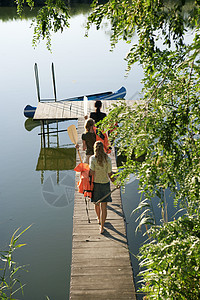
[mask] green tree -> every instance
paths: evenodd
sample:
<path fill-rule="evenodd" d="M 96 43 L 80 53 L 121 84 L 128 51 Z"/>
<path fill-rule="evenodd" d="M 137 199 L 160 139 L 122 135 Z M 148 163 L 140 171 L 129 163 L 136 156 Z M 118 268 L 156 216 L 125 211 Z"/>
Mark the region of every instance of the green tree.
<path fill-rule="evenodd" d="M 120 124 L 111 134 L 112 141 L 117 143 L 119 154 L 123 154 L 126 159 L 118 176 L 119 183 L 124 185 L 129 174 L 135 173 L 139 181 L 139 189 L 141 193 L 141 202 L 136 210 L 140 211 L 138 227 L 145 224 L 150 241 L 140 249 L 139 258 L 143 280 L 142 291 L 146 292 L 146 299 L 199 299 L 200 283 L 200 222 L 199 218 L 200 198 L 200 141 L 199 137 L 200 123 L 200 58 L 200 37 L 199 26 L 200 0 L 187 1 L 183 0 L 174 1 L 152 0 L 110 0 L 105 3 L 94 0 L 91 13 L 88 18 L 87 35 L 93 23 L 98 30 L 105 21 L 110 23 L 112 34 L 110 39 L 112 50 L 121 38 L 130 44 L 130 50 L 126 58 L 127 62 L 127 73 L 133 67 L 135 62 L 139 62 L 143 68 L 144 72 L 143 85 L 143 99 L 129 107 L 123 102 L 112 105 L 110 112 L 105 120 L 100 126 L 109 131 L 116 123 Z M 68 7 L 60 0 L 46 0 L 46 13 L 39 14 L 35 34 L 36 40 L 46 37 L 50 40 L 50 29 L 56 31 L 68 26 Z M 182 207 L 182 216 L 169 222 L 167 216 L 167 204 L 165 196 L 166 189 L 170 189 L 173 194 L 175 207 Z M 162 220 L 158 225 L 152 209 L 152 200 L 156 196 L 160 199 L 159 204 L 162 215 Z M 65 14 L 60 13 L 55 17 L 53 7 L 64 7 Z M 191 43 L 187 44 L 183 38 L 186 33 L 190 34 L 193 38 Z M 132 44 L 132 38 L 135 34 L 139 37 L 137 44 Z M 32 1 L 26 1 L 32 5 Z"/>
<path fill-rule="evenodd" d="M 33 44 L 34 48 L 39 43 L 41 39 L 46 39 L 47 49 L 51 51 L 51 36 L 52 32 L 57 33 L 55 32 L 61 31 L 62 32 L 64 28 L 70 27 L 68 21 L 70 17 L 69 12 L 69 8 L 65 0 L 45 0 L 43 5 L 38 11 L 37 16 L 33 19 L 32 26 L 34 27 Z M 32 9 L 34 9 L 35 0 L 15 0 L 17 7 L 17 11 L 20 16 L 23 10 L 24 6 L 27 5 Z"/>
<path fill-rule="evenodd" d="M 117 139 L 120 154 L 122 154 L 127 158 L 119 175 L 119 181 L 125 183 L 127 176 L 131 173 L 137 174 L 141 195 L 141 202 L 136 210 L 141 210 L 138 228 L 145 223 L 150 241 L 140 249 L 139 258 L 143 280 L 142 291 L 146 293 L 146 299 L 199 299 L 200 283 L 200 271 L 199 267 L 200 249 L 199 219 L 200 195 L 200 155 L 200 147 L 199 132 L 200 116 L 199 112 L 200 76 L 199 56 L 200 52 L 199 18 L 200 10 L 199 1 L 190 1 L 188 6 L 186 1 L 153 1 L 149 0 L 137 1 L 125 1 L 111 0 L 100 6 L 96 0 L 88 20 L 88 30 L 94 22 L 99 29 L 105 17 L 110 21 L 112 31 L 111 44 L 113 49 L 120 38 L 130 43 L 134 34 L 138 35 L 138 43 L 131 46 L 127 58 L 127 72 L 136 61 L 142 65 L 144 72 L 144 96 L 142 100 L 130 107 L 123 103 L 113 106 L 103 126 L 110 130 L 110 125 L 118 122 L 120 126 L 112 132 L 112 138 Z M 182 208 L 182 215 L 179 219 L 168 222 L 167 217 L 167 205 L 165 195 L 165 189 L 170 189 L 174 197 L 174 205 Z M 162 215 L 161 223 L 157 224 L 152 207 L 152 202 L 156 195 L 160 200 L 159 204 Z M 193 36 L 192 44 L 186 44 L 183 37 L 187 31 Z"/>

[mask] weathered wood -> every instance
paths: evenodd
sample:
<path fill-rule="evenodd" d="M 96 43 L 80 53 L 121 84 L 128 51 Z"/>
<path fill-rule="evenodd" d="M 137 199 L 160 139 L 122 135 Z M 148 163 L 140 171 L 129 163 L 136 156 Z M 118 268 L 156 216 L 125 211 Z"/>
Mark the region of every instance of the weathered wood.
<path fill-rule="evenodd" d="M 71 268 L 70 299 L 100 300 L 119 299 L 136 299 L 135 290 L 133 280 L 133 272 L 131 266 L 127 240 L 120 194 L 120 190 L 116 190 L 112 195 L 113 202 L 108 204 L 108 213 L 105 225 L 105 230 L 104 234 L 99 234 L 99 225 L 96 219 L 96 215 L 94 209 L 94 204 L 88 202 L 88 209 L 90 220 L 88 224 L 84 197 L 76 191 L 75 196 L 73 223 L 72 261 Z M 84 118 L 78 120 L 78 134 L 79 144 L 81 144 L 81 135 L 84 130 Z M 116 162 L 113 150 L 110 156 L 112 160 L 113 167 L 116 169 Z M 93 110 L 93 103 L 89 102 L 89 109 Z M 76 185 L 79 179 L 78 172 L 76 175 Z M 80 163 L 79 157 L 77 155 L 77 164 Z M 81 153 L 82 160 L 84 155 L 82 151 Z M 111 184 L 111 190 L 115 186 Z M 106 108 L 106 103 L 104 103 L 104 108 Z"/>
<path fill-rule="evenodd" d="M 90 300 L 97 300 L 101 299 L 105 300 L 118 299 L 128 300 L 129 299 L 133 299 L 132 294 L 133 293 L 128 291 L 124 292 L 124 291 L 122 292 L 118 290 L 117 293 L 115 289 L 106 290 L 102 289 L 98 289 L 101 284 L 101 282 L 99 282 L 99 283 L 96 290 L 94 286 L 94 290 L 77 290 L 73 291 L 71 295 L 73 299 L 77 299 L 77 300 L 81 299 Z"/>
<path fill-rule="evenodd" d="M 36 109 L 33 120 L 41 120 L 43 119 L 48 120 L 57 119 L 55 120 L 73 119 L 77 119 L 84 116 L 84 110 L 83 101 L 59 101 L 55 102 L 39 102 Z M 115 101 L 103 100 L 102 102 L 103 108 L 102 106 L 102 111 L 104 111 L 109 112 L 109 107 L 113 104 L 120 103 L 120 101 Z M 94 105 L 95 101 L 88 101 L 88 114 L 92 111 L 94 111 Z M 129 105 L 133 105 L 134 101 L 132 100 L 123 100 Z"/>

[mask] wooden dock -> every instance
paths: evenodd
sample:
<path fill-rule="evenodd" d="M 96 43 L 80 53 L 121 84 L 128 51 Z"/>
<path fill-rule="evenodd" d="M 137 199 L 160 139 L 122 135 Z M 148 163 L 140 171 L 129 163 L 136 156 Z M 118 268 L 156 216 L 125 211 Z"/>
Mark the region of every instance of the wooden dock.
<path fill-rule="evenodd" d="M 108 204 L 108 214 L 105 226 L 105 230 L 104 234 L 99 234 L 99 225 L 96 219 L 96 215 L 94 211 L 94 204 L 89 203 L 89 213 L 90 223 L 88 223 L 88 219 L 86 211 L 86 205 L 83 195 L 77 192 L 75 193 L 73 227 L 72 259 L 71 270 L 70 299 L 102 300 L 117 299 L 136 299 L 133 278 L 133 272 L 131 266 L 126 234 L 123 211 L 121 203 L 120 191 L 119 189 L 112 193 L 112 198 L 113 202 Z M 84 121 L 79 119 L 78 122 L 78 135 L 81 144 L 81 135 L 84 130 Z M 116 163 L 114 151 L 112 150 L 111 156 L 113 168 L 116 168 Z M 79 172 L 76 175 L 76 185 L 79 178 Z M 77 155 L 77 164 L 80 163 Z M 111 190 L 115 186 L 111 184 Z"/>
<path fill-rule="evenodd" d="M 86 205 L 84 196 L 76 191 L 74 202 L 73 229 L 72 254 L 71 272 L 70 293 L 70 299 L 75 300 L 81 299 L 88 300 L 92 300 L 129 299 L 136 300 L 136 296 L 133 278 L 133 274 L 128 247 L 124 217 L 121 200 L 120 190 L 119 189 L 112 193 L 112 203 L 108 203 L 108 213 L 105 225 L 105 230 L 104 234 L 99 234 L 99 225 L 96 219 L 96 215 L 94 209 L 94 205 L 90 202 L 88 205 L 90 224 L 88 221 L 88 216 L 86 212 Z M 67 103 L 53 102 L 55 103 L 39 103 L 35 113 L 34 119 L 40 120 L 61 119 L 78 119 L 78 132 L 79 144 L 81 144 L 81 135 L 84 131 L 83 102 Z M 113 170 L 117 169 L 114 149 L 110 155 L 112 162 Z M 106 111 L 106 107 L 110 106 L 110 101 L 103 101 L 103 106 L 102 111 Z M 93 111 L 94 105 L 94 101 L 89 101 L 88 111 Z M 79 179 L 79 173 L 76 173 L 76 186 Z M 79 156 L 77 155 L 76 165 L 80 163 Z M 112 183 L 111 190 L 115 187 Z M 84 154 L 80 150 L 83 159 Z M 69 109 L 71 104 L 71 110 Z"/>
<path fill-rule="evenodd" d="M 84 105 L 83 101 L 58 101 L 56 102 L 38 102 L 38 105 L 33 119 L 36 120 L 52 120 L 77 119 L 81 117 L 84 117 Z M 116 105 L 116 101 L 107 100 L 103 100 L 102 103 L 102 111 L 107 111 L 108 107 L 114 102 Z M 88 100 L 88 112 L 94 111 L 94 105 L 95 101 L 90 100 L 89 102 Z M 134 102 L 131 100 L 123 100 L 127 102 L 126 103 L 131 105 Z"/>

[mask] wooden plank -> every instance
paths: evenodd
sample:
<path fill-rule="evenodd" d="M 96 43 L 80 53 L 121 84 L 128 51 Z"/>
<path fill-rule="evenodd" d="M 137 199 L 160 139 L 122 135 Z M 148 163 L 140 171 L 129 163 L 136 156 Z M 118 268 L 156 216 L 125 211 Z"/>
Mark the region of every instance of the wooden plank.
<path fill-rule="evenodd" d="M 114 273 L 115 274 L 122 274 L 124 275 L 129 274 L 131 277 L 132 273 L 132 272 L 128 266 L 120 266 L 122 267 L 114 266 L 101 266 L 101 268 L 93 268 L 85 266 L 81 267 L 82 266 L 78 266 L 76 267 L 72 267 L 72 272 L 73 276 L 78 275 L 89 275 L 87 276 L 94 275 L 96 276 L 108 274 L 110 275 Z"/>
<path fill-rule="evenodd" d="M 72 270 L 74 266 L 85 267 L 96 268 L 105 267 L 103 266 L 112 267 L 117 267 L 121 268 L 122 266 L 125 267 L 130 267 L 130 260 L 128 256 L 122 259 L 117 257 L 114 259 L 112 258 L 108 259 L 110 258 L 105 259 L 95 258 L 94 257 L 86 261 L 84 260 L 79 256 L 74 256 L 73 259 L 71 269 Z M 87 261 L 87 266 L 86 264 Z"/>
<path fill-rule="evenodd" d="M 64 110 L 64 106 L 63 103 L 60 103 L 59 106 L 57 102 L 56 105 L 57 103 L 56 108 L 56 119 L 62 119 L 63 117 Z"/>
<path fill-rule="evenodd" d="M 84 299 L 89 300 L 87 299 L 95 300 L 100 299 L 104 300 L 117 299 L 136 299 L 134 298 L 133 297 L 133 291 L 124 291 L 124 288 L 122 291 L 118 289 L 116 292 L 116 289 L 112 289 L 112 286 L 110 282 L 110 286 L 111 285 L 110 289 L 104 289 L 103 286 L 101 288 L 101 283 L 100 281 L 97 285 L 97 289 L 95 289 L 95 287 L 92 289 L 86 289 L 82 288 L 81 290 L 74 290 L 72 294 L 71 295 L 70 299 Z"/>

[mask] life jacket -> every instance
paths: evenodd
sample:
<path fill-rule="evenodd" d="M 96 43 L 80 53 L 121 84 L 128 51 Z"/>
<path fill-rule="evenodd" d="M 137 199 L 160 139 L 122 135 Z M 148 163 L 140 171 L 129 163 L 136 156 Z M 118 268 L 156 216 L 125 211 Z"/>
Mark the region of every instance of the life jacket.
<path fill-rule="evenodd" d="M 89 165 L 85 163 L 80 163 L 79 165 L 74 168 L 74 169 L 76 172 L 80 172 L 80 179 L 77 184 L 78 188 L 78 192 L 81 193 L 86 197 L 92 198 L 92 194 L 94 186 L 93 181 L 93 176 L 90 176 L 89 173 Z"/>
<path fill-rule="evenodd" d="M 117 123 L 113 124 L 113 125 L 109 131 L 109 133 L 110 133 L 117 129 L 118 125 L 118 123 Z"/>
<path fill-rule="evenodd" d="M 104 147 L 104 151 L 108 154 L 112 153 L 111 152 L 111 146 L 109 142 L 107 133 L 104 133 L 94 126 L 93 128 L 96 136 L 96 141 L 100 141 L 102 142 Z"/>

